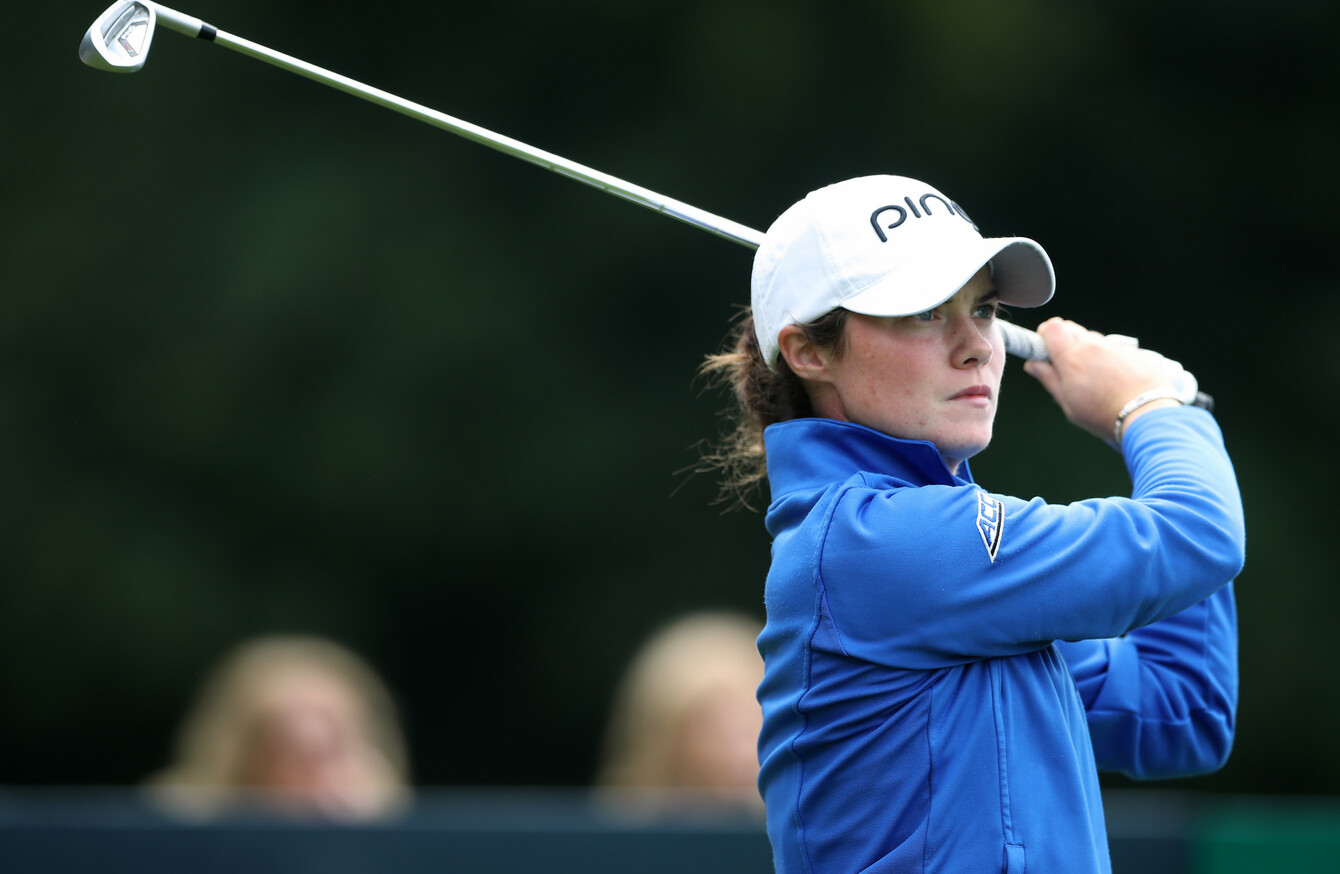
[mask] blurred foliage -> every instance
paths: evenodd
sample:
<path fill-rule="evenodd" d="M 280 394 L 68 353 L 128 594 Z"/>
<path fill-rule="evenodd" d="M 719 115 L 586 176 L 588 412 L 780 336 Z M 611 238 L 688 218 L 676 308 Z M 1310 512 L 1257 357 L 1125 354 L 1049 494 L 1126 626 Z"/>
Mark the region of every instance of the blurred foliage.
<path fill-rule="evenodd" d="M 274 629 L 328 633 L 366 654 L 399 692 L 421 784 L 576 784 L 590 779 L 612 685 L 639 640 L 678 611 L 719 605 L 759 613 L 769 545 L 757 514 L 720 514 L 710 477 L 677 475 L 719 429 L 719 399 L 693 378 L 747 295 L 749 251 L 512 159 L 239 56 L 161 30 L 146 68 L 129 78 L 82 67 L 74 48 L 101 6 L 65 3 L 29 9 L 11 78 L 3 222 L 7 291 L 0 299 L 0 442 L 8 473 L 1 497 L 0 784 L 128 783 L 159 767 L 201 674 L 234 640 Z M 1328 46 L 1340 20 L 1333 4 L 988 2 L 776 4 L 748 1 L 362 5 L 200 0 L 184 10 L 230 31 L 760 229 L 806 190 L 856 174 L 897 171 L 948 190 L 989 234 L 1026 234 L 1046 244 L 1060 276 L 1053 312 L 1141 340 L 1187 363 L 1215 397 L 1248 504 L 1249 564 L 1240 582 L 1243 687 L 1238 747 L 1228 769 L 1190 785 L 1229 792 L 1333 793 L 1340 787 L 1333 623 L 1329 462 L 1340 366 L 1332 353 L 1338 76 Z M 977 478 L 993 489 L 1061 501 L 1126 489 L 1120 458 L 1067 425 L 1038 387 L 1012 366 L 994 446 L 973 463 Z"/>

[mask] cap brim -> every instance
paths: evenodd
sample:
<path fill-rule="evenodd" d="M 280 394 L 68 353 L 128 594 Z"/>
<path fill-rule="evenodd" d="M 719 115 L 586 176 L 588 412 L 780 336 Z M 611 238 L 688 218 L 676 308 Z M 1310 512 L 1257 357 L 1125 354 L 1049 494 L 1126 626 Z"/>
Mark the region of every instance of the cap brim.
<path fill-rule="evenodd" d="M 842 301 L 842 308 L 866 315 L 891 317 L 910 315 L 932 309 L 952 297 L 986 264 L 991 263 L 993 279 L 1001 304 L 1026 308 L 1037 307 L 1047 302 L 1054 294 L 1055 280 L 1050 259 L 1038 244 L 1026 238 L 985 238 L 971 247 L 956 243 L 953 253 L 932 252 L 883 277 L 880 281 Z"/>
<path fill-rule="evenodd" d="M 1024 308 L 1038 307 L 1048 302 L 1053 296 L 1055 289 L 1055 278 L 1052 264 L 1048 256 L 1039 244 L 1027 238 L 995 238 L 1004 244 L 990 260 L 993 278 L 1002 303 L 1006 305 Z"/>

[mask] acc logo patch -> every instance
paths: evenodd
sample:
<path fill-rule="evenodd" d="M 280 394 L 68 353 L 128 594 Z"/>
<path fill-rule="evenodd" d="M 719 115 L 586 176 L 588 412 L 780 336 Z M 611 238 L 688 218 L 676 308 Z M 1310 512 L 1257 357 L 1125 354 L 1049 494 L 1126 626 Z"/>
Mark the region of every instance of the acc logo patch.
<path fill-rule="evenodd" d="M 1005 513 L 1003 503 L 984 491 L 978 490 L 978 509 L 976 525 L 992 563 L 994 563 L 1001 543 Z"/>

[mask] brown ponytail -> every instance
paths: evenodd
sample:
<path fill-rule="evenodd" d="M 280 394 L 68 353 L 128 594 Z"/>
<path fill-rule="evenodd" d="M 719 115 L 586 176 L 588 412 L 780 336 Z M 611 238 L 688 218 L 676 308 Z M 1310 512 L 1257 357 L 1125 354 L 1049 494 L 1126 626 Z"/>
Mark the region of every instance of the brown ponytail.
<path fill-rule="evenodd" d="M 730 509 L 753 508 L 751 498 L 767 475 L 763 431 L 767 426 L 796 418 L 812 417 L 814 413 L 804 382 L 780 358 L 776 372 L 769 368 L 760 351 L 756 336 L 752 313 L 747 307 L 737 319 L 730 336 L 727 351 L 707 356 L 699 371 L 713 387 L 728 390 L 736 402 L 727 414 L 731 421 L 730 431 L 704 454 L 695 472 L 719 471 L 721 476 L 718 503 L 730 503 Z M 811 341 L 821 348 L 836 355 L 842 352 L 845 336 L 846 310 L 835 309 L 810 324 L 801 326 Z"/>

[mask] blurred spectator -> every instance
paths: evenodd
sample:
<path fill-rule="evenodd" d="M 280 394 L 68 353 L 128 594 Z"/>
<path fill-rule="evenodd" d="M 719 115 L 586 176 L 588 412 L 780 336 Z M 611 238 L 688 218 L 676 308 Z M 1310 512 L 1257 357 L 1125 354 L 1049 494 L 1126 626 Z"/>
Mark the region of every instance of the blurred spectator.
<path fill-rule="evenodd" d="M 262 810 L 348 821 L 369 820 L 396 813 L 408 800 L 406 747 L 390 691 L 363 659 L 336 643 L 315 637 L 275 636 L 255 639 L 236 647 L 212 672 L 179 732 L 173 765 L 148 781 L 152 794 L 174 812 L 191 817 L 206 817 L 227 812 Z"/>
<path fill-rule="evenodd" d="M 671 623 L 649 639 L 629 665 L 617 691 L 608 724 L 603 760 L 596 779 L 597 786 L 615 796 L 625 810 L 652 812 L 682 812 L 726 810 L 760 813 L 763 805 L 757 788 L 758 767 L 757 744 L 762 719 L 755 693 L 764 669 L 755 642 L 763 623 L 735 613 L 707 612 L 690 614 Z"/>

